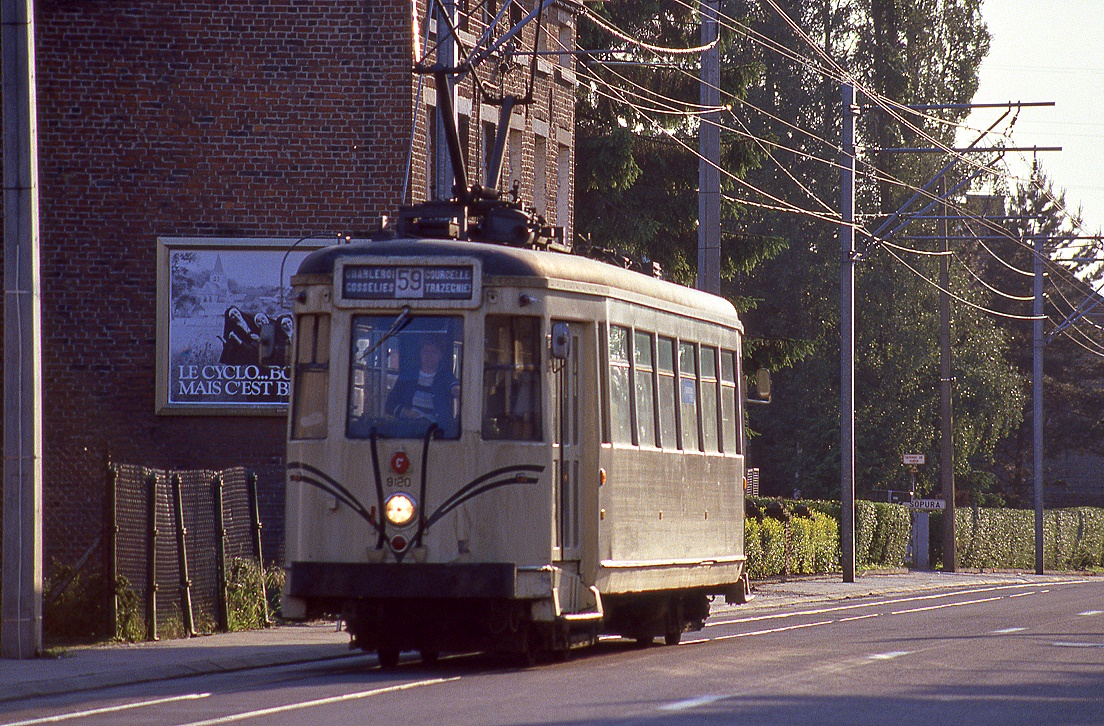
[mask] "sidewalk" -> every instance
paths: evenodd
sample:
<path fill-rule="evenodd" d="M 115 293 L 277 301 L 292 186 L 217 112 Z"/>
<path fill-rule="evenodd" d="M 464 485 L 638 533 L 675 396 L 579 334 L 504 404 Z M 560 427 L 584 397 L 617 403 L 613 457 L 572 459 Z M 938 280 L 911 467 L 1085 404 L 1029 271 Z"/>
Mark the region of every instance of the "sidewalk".
<path fill-rule="evenodd" d="M 0 702 L 48 695 L 204 674 L 345 657 L 358 655 L 361 651 L 349 651 L 349 634 L 336 631 L 335 623 L 311 623 L 280 626 L 259 630 L 198 636 L 193 638 L 137 643 L 73 647 L 59 657 L 24 660 L 0 660 Z"/>
<path fill-rule="evenodd" d="M 72 648 L 59 658 L 42 658 L 24 661 L 0 660 L 0 701 L 6 701 L 194 675 L 355 656 L 360 652 L 348 650 L 349 634 L 337 631 L 333 623 L 281 625 L 261 630 L 137 644 L 115 644 Z M 1012 573 L 948 573 L 899 571 L 890 573 L 865 573 L 853 583 L 843 583 L 840 575 L 797 577 L 784 582 L 776 580 L 753 583 L 754 601 L 740 606 L 715 605 L 712 611 L 755 610 L 881 595 L 904 594 L 955 588 L 1025 583 L 1047 583 L 1079 578 L 1079 575 L 1043 575 Z"/>

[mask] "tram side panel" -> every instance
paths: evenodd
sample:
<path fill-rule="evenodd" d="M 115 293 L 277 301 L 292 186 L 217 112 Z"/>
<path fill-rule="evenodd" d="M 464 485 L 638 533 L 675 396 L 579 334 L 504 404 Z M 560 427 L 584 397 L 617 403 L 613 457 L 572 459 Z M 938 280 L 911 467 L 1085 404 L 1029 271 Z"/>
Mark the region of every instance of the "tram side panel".
<path fill-rule="evenodd" d="M 608 327 L 601 353 L 602 404 L 606 421 L 599 460 L 607 478 L 599 493 L 600 536 L 596 582 L 602 594 L 694 589 L 730 593 L 744 574 L 744 460 L 738 422 L 743 410 L 739 398 L 739 320 L 703 321 L 693 311 L 618 302 L 608 305 Z"/>

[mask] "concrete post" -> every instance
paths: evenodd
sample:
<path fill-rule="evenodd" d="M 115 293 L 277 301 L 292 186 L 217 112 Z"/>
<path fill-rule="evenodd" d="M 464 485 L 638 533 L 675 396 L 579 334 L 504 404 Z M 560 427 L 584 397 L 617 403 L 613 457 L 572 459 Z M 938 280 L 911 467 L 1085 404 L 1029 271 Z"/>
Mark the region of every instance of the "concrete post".
<path fill-rule="evenodd" d="M 2 35 L 4 202 L 4 416 L 2 623 L 0 630 L 0 656 L 15 659 L 33 658 L 42 650 L 42 429 L 40 280 L 34 32 L 33 0 L 1 0 Z"/>

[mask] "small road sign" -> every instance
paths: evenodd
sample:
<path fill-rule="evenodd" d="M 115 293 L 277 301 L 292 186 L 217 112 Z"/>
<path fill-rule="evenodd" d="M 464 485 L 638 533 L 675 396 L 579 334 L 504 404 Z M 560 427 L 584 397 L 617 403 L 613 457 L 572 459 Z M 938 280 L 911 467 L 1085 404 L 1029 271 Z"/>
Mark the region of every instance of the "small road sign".
<path fill-rule="evenodd" d="M 908 465 L 925 465 L 925 454 L 903 454 L 903 464 Z"/>
<path fill-rule="evenodd" d="M 946 501 L 943 499 L 915 499 L 908 503 L 908 508 L 919 511 L 941 511 L 946 509 Z"/>

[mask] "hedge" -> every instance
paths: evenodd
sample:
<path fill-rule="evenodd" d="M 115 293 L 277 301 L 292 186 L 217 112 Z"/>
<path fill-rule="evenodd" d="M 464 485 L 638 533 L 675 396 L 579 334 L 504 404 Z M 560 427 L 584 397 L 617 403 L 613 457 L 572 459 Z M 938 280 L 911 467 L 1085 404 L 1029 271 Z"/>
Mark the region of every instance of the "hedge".
<path fill-rule="evenodd" d="M 748 496 L 745 526 L 745 550 L 750 578 L 831 572 L 840 570 L 839 502 L 774 499 Z M 960 568 L 995 569 L 1030 569 L 1034 567 L 1034 513 L 1030 510 L 962 508 L 956 509 L 956 546 Z M 1104 568 L 1104 508 L 1050 509 L 1044 513 L 1044 569 L 1055 571 Z M 911 530 L 910 511 L 903 505 L 857 500 L 855 518 L 856 567 L 903 567 Z M 931 517 L 931 541 L 935 555 L 932 562 L 940 561 L 942 517 L 938 512 Z"/>
<path fill-rule="evenodd" d="M 959 566 L 966 568 L 987 568 L 1030 569 L 1034 567 L 1034 512 L 1030 510 L 959 508 L 956 512 L 956 545 Z M 1043 529 L 1044 569 L 1062 571 L 1104 567 L 1104 508 L 1085 508 L 1048 510 L 1044 512 Z"/>
<path fill-rule="evenodd" d="M 840 567 L 839 503 L 800 500 L 796 501 L 749 497 L 749 515 L 745 522 L 745 547 L 749 577 L 760 578 L 785 574 L 808 574 L 838 571 Z M 903 565 L 910 531 L 909 512 L 900 505 L 859 501 L 856 505 L 856 560 L 859 567 L 899 567 Z"/>

